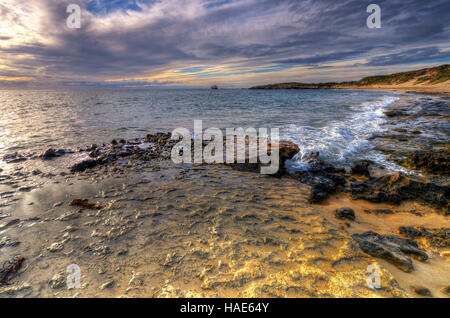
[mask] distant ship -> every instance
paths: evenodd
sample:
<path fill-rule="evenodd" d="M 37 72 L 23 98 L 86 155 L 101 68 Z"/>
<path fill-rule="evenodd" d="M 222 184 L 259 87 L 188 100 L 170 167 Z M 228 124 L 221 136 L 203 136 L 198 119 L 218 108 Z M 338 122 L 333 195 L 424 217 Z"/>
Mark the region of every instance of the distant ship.
<path fill-rule="evenodd" d="M 211 89 L 216 90 L 218 89 L 218 86 L 217 85 L 213 85 L 212 87 L 211 85 Z"/>

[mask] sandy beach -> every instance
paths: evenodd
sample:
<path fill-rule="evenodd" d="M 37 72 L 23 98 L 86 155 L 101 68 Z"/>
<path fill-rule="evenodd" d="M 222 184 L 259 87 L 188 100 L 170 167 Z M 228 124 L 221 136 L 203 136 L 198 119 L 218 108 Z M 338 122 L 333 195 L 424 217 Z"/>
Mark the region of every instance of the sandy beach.
<path fill-rule="evenodd" d="M 394 85 L 375 85 L 360 87 L 340 85 L 336 86 L 336 88 L 349 89 L 377 90 L 395 91 L 402 92 L 433 94 L 441 94 L 450 95 L 450 81 L 445 82 L 436 84 L 428 84 L 424 83 L 416 84 L 415 81 L 411 81 L 405 83 Z"/>

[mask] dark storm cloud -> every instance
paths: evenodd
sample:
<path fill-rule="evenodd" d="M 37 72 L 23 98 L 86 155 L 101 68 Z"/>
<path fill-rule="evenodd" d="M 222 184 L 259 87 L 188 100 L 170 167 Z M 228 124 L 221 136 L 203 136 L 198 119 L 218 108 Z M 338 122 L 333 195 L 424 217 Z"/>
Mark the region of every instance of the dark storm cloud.
<path fill-rule="evenodd" d="M 8 66 L 23 74 L 63 80 L 80 80 L 119 77 L 123 78 L 150 74 L 156 70 L 167 68 L 171 65 L 207 64 L 216 65 L 236 60 L 253 67 L 275 64 L 282 64 L 288 67 L 305 66 L 356 59 L 367 59 L 369 66 L 402 64 L 449 57 L 442 49 L 450 37 L 450 0 L 423 1 L 417 0 L 362 1 L 358 0 L 327 1 L 323 0 L 259 0 L 235 1 L 169 0 L 144 2 L 142 8 L 137 1 L 117 1 L 102 11 L 102 1 L 82 1 L 82 6 L 91 10 L 82 12 L 82 29 L 74 30 L 66 28 L 66 6 L 73 1 L 40 0 L 39 11 L 45 17 L 39 21 L 39 34 L 48 41 L 41 42 L 37 40 L 8 44 L 9 36 L 0 34 L 0 40 L 5 40 L 6 44 L 0 43 L 0 56 L 7 61 Z M 366 28 L 367 5 L 375 1 L 382 8 L 382 29 L 370 29 Z M 11 7 L 0 7 L 0 16 L 11 19 Z M 117 15 L 122 9 L 132 10 L 119 19 Z M 127 25 L 124 19 L 135 21 Z M 110 27 L 101 27 L 103 21 Z M 112 17 L 115 13 L 117 19 L 111 22 Z M 22 23 L 15 19 L 10 23 Z"/>

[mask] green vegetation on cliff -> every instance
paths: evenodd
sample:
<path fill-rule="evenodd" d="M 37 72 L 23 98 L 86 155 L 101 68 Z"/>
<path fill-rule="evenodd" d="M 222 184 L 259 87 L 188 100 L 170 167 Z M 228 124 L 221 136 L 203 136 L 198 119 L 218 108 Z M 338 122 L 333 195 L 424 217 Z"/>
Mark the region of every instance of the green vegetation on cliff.
<path fill-rule="evenodd" d="M 450 80 L 450 65 L 447 64 L 436 67 L 393 74 L 366 77 L 358 81 L 335 83 L 334 82 L 328 83 L 299 83 L 295 82 L 264 85 L 251 87 L 250 89 L 325 89 L 336 88 L 340 86 L 359 86 L 382 85 L 397 85 L 416 80 L 413 84 L 426 83 L 432 85 L 444 82 Z"/>

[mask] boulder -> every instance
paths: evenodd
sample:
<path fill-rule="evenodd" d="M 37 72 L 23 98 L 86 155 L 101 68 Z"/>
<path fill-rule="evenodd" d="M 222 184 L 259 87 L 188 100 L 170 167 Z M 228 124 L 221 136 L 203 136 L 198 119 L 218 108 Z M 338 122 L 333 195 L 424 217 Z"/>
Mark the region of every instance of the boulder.
<path fill-rule="evenodd" d="M 395 265 L 402 270 L 406 272 L 410 272 L 414 269 L 412 261 L 409 255 L 413 255 L 424 261 L 428 259 L 428 255 L 426 253 L 419 249 L 417 243 L 408 239 L 401 238 L 395 235 L 381 235 L 371 231 L 361 234 L 355 234 L 351 236 L 358 242 L 361 249 L 368 254 L 374 257 L 378 257 L 386 260 Z"/>
<path fill-rule="evenodd" d="M 355 219 L 355 213 L 353 209 L 347 207 L 343 207 L 336 210 L 335 211 L 335 216 L 339 219 L 344 219 L 352 221 L 356 220 Z"/>
<path fill-rule="evenodd" d="M 398 174 L 382 176 L 377 178 L 370 178 L 366 181 L 362 182 L 354 182 L 351 186 L 351 194 L 353 199 L 364 199 L 373 202 L 385 202 L 397 204 L 406 200 L 416 200 L 438 208 L 444 208 L 444 213 L 448 215 L 448 200 L 450 187 L 431 182 L 426 182 L 414 179 L 402 173 L 396 173 Z"/>

